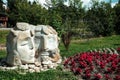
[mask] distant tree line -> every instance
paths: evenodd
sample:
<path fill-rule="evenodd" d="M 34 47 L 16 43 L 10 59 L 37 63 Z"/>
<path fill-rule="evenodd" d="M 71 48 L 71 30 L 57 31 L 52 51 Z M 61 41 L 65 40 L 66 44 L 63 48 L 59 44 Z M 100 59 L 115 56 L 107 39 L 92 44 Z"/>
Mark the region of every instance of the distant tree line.
<path fill-rule="evenodd" d="M 111 5 L 111 0 L 110 1 L 109 3 L 101 2 L 98 1 L 100 0 L 92 0 L 91 3 L 91 7 L 87 8 L 83 7 L 83 4 L 81 0 L 50 0 L 52 1 L 46 0 L 45 8 L 42 5 L 38 4 L 37 0 L 35 0 L 32 2 L 31 2 L 27 0 L 7 0 L 7 9 L 5 10 L 2 5 L 4 4 L 3 1 L 4 0 L 0 0 L 0 12 L 3 12 L 7 14 L 9 18 L 8 25 L 8 27 L 14 27 L 17 21 L 18 22 L 25 22 L 36 25 L 39 24 L 49 25 L 53 26 L 58 32 L 60 36 L 61 34 L 62 33 L 67 32 L 71 32 L 75 35 L 88 34 L 92 33 L 93 34 L 96 36 L 109 36 L 115 34 L 120 34 L 120 0 L 118 2 L 113 8 Z M 67 4 L 69 5 L 65 5 L 65 2 L 69 3 Z"/>

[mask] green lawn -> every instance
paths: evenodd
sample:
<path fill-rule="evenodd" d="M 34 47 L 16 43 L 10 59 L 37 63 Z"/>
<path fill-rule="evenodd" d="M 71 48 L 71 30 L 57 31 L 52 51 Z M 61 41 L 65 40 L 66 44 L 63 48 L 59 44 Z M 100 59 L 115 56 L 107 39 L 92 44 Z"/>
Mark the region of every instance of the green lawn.
<path fill-rule="evenodd" d="M 60 44 L 61 55 L 64 56 L 68 57 L 73 55 L 79 52 L 82 52 L 96 49 L 105 48 L 115 48 L 120 47 L 120 35 L 112 35 L 114 36 L 107 37 L 95 38 L 87 40 L 72 40 L 72 41 L 69 47 L 69 51 L 66 51 L 64 47 L 63 48 L 63 44 Z"/>
<path fill-rule="evenodd" d="M 107 37 L 95 38 L 87 40 L 72 40 L 70 45 L 69 47 L 69 51 L 66 51 L 62 43 L 61 42 L 59 47 L 61 52 L 62 53 L 60 53 L 62 57 L 68 57 L 76 54 L 80 52 L 91 50 L 103 48 L 115 48 L 120 47 L 120 35 L 113 35 L 115 36 Z M 22 75 L 24 74 L 19 74 L 18 71 L 0 71 L 0 80 L 78 80 L 76 76 L 74 76 L 71 72 L 65 71 L 64 71 L 62 66 L 60 66 L 55 70 L 51 70 L 43 72 L 37 73 L 29 73 Z M 6 51 L 0 51 L 0 58 L 2 58 L 6 56 Z M 2 40 L 0 37 L 0 43 L 5 44 L 5 38 L 6 37 L 2 36 Z M 5 35 L 7 34 L 6 32 Z"/>
<path fill-rule="evenodd" d="M 58 69 L 56 70 L 51 70 L 43 72 L 38 73 L 34 73 L 20 74 L 16 71 L 0 71 L 0 80 L 77 80 L 77 76 L 76 78 L 71 72 L 65 72 Z"/>
<path fill-rule="evenodd" d="M 5 44 L 6 42 L 6 36 L 8 35 L 9 31 L 10 30 L 0 30 L 0 44 Z"/>

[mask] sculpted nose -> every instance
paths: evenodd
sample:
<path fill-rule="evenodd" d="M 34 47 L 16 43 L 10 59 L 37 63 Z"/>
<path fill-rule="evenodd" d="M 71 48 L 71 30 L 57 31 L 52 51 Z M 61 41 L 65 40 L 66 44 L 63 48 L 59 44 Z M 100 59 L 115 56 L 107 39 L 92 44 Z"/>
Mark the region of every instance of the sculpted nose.
<path fill-rule="evenodd" d="M 31 45 L 28 47 L 32 50 L 33 49 L 33 45 Z"/>
<path fill-rule="evenodd" d="M 29 48 L 31 51 L 34 47 L 34 45 L 32 44 L 34 44 L 32 40 L 29 40 Z"/>
<path fill-rule="evenodd" d="M 47 45 L 46 36 L 41 36 L 41 38 L 40 43 L 41 41 L 40 45 L 41 43 L 40 47 L 41 45 L 40 49 L 43 51 L 47 51 L 48 49 L 46 45 Z"/>

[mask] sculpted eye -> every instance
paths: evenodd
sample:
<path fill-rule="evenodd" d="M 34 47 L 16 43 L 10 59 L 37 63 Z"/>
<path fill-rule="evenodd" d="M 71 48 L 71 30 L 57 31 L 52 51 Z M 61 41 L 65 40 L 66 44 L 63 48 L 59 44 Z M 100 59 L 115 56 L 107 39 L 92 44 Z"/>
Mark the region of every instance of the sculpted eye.
<path fill-rule="evenodd" d="M 20 45 L 23 46 L 24 46 L 28 44 L 28 42 L 24 42 Z"/>
<path fill-rule="evenodd" d="M 25 39 L 21 41 L 21 46 L 29 45 L 30 43 L 30 38 L 28 37 L 26 38 Z"/>
<path fill-rule="evenodd" d="M 21 41 L 21 46 L 23 46 L 28 45 L 29 41 L 29 38 L 25 38 L 24 41 Z"/>

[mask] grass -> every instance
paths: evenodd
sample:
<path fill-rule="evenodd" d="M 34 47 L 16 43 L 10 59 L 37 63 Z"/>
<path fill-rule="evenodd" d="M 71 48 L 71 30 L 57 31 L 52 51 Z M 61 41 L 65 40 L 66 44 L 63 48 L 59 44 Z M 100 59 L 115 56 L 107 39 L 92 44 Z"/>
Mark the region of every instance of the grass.
<path fill-rule="evenodd" d="M 4 50 L 0 50 L 0 58 L 4 58 L 6 55 L 6 51 Z"/>
<path fill-rule="evenodd" d="M 108 37 L 95 38 L 87 40 L 72 40 L 68 51 L 66 51 L 62 43 L 61 42 L 59 47 L 61 52 L 60 53 L 62 57 L 67 57 L 72 56 L 78 53 L 78 52 L 82 52 L 95 49 L 104 48 L 115 48 L 120 47 L 120 35 L 116 35 Z M 64 69 L 60 66 L 55 70 L 49 70 L 44 72 L 36 73 L 28 73 L 24 75 L 22 74 L 20 74 L 16 71 L 0 71 L 0 80 L 77 80 L 77 77 L 73 74 L 70 72 L 62 70 Z M 2 35 L 1 32 L 0 31 L 0 44 L 3 43 L 1 44 L 5 44 L 5 36 L 9 33 L 7 32 L 2 32 Z M 6 51 L 0 51 L 0 58 L 2 58 L 6 56 Z M 3 35 L 4 33 L 4 37 Z M 2 36 L 2 39 L 1 37 Z"/>
<path fill-rule="evenodd" d="M 72 56 L 77 53 L 80 52 L 82 52 L 96 49 L 105 48 L 115 48 L 120 47 L 120 35 L 112 35 L 114 36 L 107 37 L 95 38 L 87 40 L 88 39 L 82 40 L 74 40 L 76 41 L 73 40 L 70 45 L 69 47 L 69 51 L 66 51 L 64 47 L 63 48 L 63 44 L 60 44 L 60 48 L 62 57 L 66 56 L 67 57 Z"/>
<path fill-rule="evenodd" d="M 19 74 L 15 71 L 0 71 L 0 76 L 1 74 L 0 79 L 1 80 L 77 80 L 77 76 L 76 78 L 71 72 L 64 72 L 60 70 L 48 70 L 48 71 L 37 73 L 31 73 L 23 74 Z"/>
<path fill-rule="evenodd" d="M 8 35 L 9 31 L 10 30 L 0 30 L 0 44 L 5 44 L 6 42 L 6 36 Z"/>

